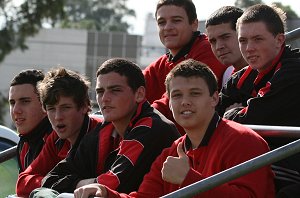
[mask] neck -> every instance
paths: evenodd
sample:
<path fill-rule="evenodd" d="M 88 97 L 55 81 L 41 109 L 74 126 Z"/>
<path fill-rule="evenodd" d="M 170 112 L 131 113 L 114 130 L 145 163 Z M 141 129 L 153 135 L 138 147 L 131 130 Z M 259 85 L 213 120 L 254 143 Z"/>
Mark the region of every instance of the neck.
<path fill-rule="evenodd" d="M 171 49 L 169 50 L 173 58 L 174 57 L 177 55 L 180 50 L 181 49 Z"/>
<path fill-rule="evenodd" d="M 118 133 L 120 137 L 124 138 L 125 132 L 128 125 L 124 126 L 118 126 L 114 124 L 115 129 L 117 133 Z"/>
<path fill-rule="evenodd" d="M 235 71 L 238 71 L 247 66 L 248 64 L 242 57 L 238 62 L 234 63 L 233 66 L 235 69 Z"/>
<path fill-rule="evenodd" d="M 193 149 L 194 148 L 197 148 L 200 144 L 202 141 L 202 140 L 206 133 L 208 127 L 214 115 L 214 112 L 212 112 L 212 114 L 207 116 L 206 119 L 199 122 L 198 125 L 193 128 L 187 129 L 185 130 L 192 144 Z"/>
<path fill-rule="evenodd" d="M 199 131 L 196 133 L 187 133 L 188 136 L 191 142 L 192 146 L 193 150 L 194 149 L 198 148 L 205 134 L 205 131 L 201 131 L 200 133 Z"/>
<path fill-rule="evenodd" d="M 69 141 L 72 146 L 75 144 L 80 132 L 80 130 L 78 131 L 77 132 L 73 134 L 73 136 L 68 138 L 67 140 Z"/>

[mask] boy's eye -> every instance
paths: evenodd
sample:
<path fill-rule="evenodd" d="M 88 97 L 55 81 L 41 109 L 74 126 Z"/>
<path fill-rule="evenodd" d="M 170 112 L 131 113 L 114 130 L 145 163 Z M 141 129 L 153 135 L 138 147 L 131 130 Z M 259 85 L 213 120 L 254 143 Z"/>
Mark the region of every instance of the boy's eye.
<path fill-rule="evenodd" d="M 177 98 L 181 96 L 181 94 L 179 93 L 174 93 L 176 94 L 171 94 L 172 99 L 173 98 Z"/>
<path fill-rule="evenodd" d="M 214 45 L 216 42 L 216 40 L 212 39 L 213 40 L 209 40 L 210 44 Z"/>
<path fill-rule="evenodd" d="M 63 106 L 62 109 L 64 110 L 72 108 L 69 106 Z"/>
<path fill-rule="evenodd" d="M 122 90 L 119 89 L 112 89 L 113 92 L 118 92 Z"/>
<path fill-rule="evenodd" d="M 22 105 L 23 104 L 30 103 L 32 101 L 30 100 L 21 100 Z"/>
<path fill-rule="evenodd" d="M 197 96 L 201 94 L 200 92 L 192 92 L 191 95 L 193 96 Z"/>
<path fill-rule="evenodd" d="M 46 111 L 51 111 L 55 109 L 52 107 L 46 107 Z"/>
<path fill-rule="evenodd" d="M 96 90 L 96 94 L 99 95 L 103 95 L 104 91 L 102 90 Z"/>

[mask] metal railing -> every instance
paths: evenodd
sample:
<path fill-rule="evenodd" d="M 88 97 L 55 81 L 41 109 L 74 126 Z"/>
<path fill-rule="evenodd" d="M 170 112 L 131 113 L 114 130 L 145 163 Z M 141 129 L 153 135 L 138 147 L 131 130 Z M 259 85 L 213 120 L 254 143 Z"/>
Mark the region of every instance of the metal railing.
<path fill-rule="evenodd" d="M 291 31 L 290 31 L 285 34 L 286 38 L 286 41 L 292 41 L 300 38 L 300 27 L 295 29 Z"/>
<path fill-rule="evenodd" d="M 258 169 L 262 167 L 273 163 L 283 159 L 299 152 L 300 152 L 300 139 L 297 140 L 286 145 L 273 150 L 269 152 L 242 163 L 224 171 L 218 173 L 200 181 L 195 183 L 163 196 L 163 198 L 179 198 L 191 197 L 211 189 L 232 180 L 240 177 Z"/>
<path fill-rule="evenodd" d="M 265 137 L 285 137 L 296 138 L 300 138 L 300 127 L 283 126 L 279 126 L 261 125 L 244 125 L 250 128 L 259 134 L 260 136 Z"/>
<path fill-rule="evenodd" d="M 16 156 L 17 150 L 17 146 L 14 146 L 1 152 L 0 153 L 0 163 L 4 162 L 11 159 L 12 158 Z"/>
<path fill-rule="evenodd" d="M 263 137 L 272 137 L 276 136 L 281 137 L 287 137 L 300 138 L 300 127 L 280 126 L 257 125 L 256 125 L 244 125 L 252 129 L 262 136 Z M 14 146 L 4 151 L 0 152 L 0 163 L 4 162 L 16 156 L 17 148 L 17 146 Z"/>

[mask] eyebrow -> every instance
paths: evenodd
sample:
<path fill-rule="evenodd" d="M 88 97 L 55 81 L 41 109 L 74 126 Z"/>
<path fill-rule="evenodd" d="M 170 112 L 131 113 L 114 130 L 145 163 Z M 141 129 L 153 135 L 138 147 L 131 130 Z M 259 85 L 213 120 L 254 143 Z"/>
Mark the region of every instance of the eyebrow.
<path fill-rule="evenodd" d="M 20 97 L 22 98 L 14 99 L 10 99 L 9 101 L 13 100 L 15 101 L 19 101 L 22 100 L 20 101 L 25 100 L 31 100 L 33 98 L 31 97 Z"/>
<path fill-rule="evenodd" d="M 125 86 L 121 85 L 110 85 L 112 86 L 108 86 L 106 89 L 110 90 L 111 89 L 118 88 L 122 88 Z M 103 90 L 105 89 L 103 87 L 99 87 L 95 89 L 96 91 Z"/>
<path fill-rule="evenodd" d="M 180 15 L 174 15 L 176 16 L 172 16 L 169 18 L 174 19 L 175 18 L 176 19 L 177 18 L 184 19 L 184 17 Z M 160 17 L 160 15 L 157 19 L 157 21 L 161 20 L 165 20 L 165 17 Z"/>

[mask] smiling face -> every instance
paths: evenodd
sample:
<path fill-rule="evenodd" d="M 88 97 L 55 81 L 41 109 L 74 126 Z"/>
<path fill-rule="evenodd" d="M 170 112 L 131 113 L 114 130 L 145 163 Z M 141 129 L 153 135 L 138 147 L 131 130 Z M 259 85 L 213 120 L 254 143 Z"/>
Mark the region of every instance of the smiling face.
<path fill-rule="evenodd" d="M 160 39 L 164 46 L 170 50 L 173 56 L 177 54 L 181 48 L 185 46 L 192 38 L 193 32 L 197 31 L 198 25 L 198 20 L 196 20 L 190 24 L 188 18 L 187 14 L 184 8 L 173 5 L 164 5 L 158 9 L 156 17 L 159 30 L 159 35 Z"/>
<path fill-rule="evenodd" d="M 249 23 L 241 23 L 238 28 L 238 36 L 239 44 L 242 54 L 244 58 L 252 67 L 260 72 L 271 66 L 272 61 L 273 61 L 280 51 L 285 39 L 283 34 L 278 34 L 275 36 L 268 30 L 264 22 L 251 22 Z"/>
<path fill-rule="evenodd" d="M 53 105 L 46 105 L 46 109 L 48 116 L 53 128 L 61 139 L 67 139 L 71 144 L 75 143 L 83 123 L 85 115 L 87 114 L 88 110 L 88 109 L 87 105 L 84 106 L 78 109 L 78 108 L 72 97 L 70 97 L 60 96 L 57 103 Z"/>
<path fill-rule="evenodd" d="M 199 133 L 203 127 L 208 126 L 209 123 L 212 117 L 215 112 L 215 107 L 218 102 L 218 93 L 216 92 L 210 97 L 209 89 L 204 79 L 200 77 L 183 77 L 179 76 L 173 78 L 170 82 L 169 86 L 170 90 L 170 108 L 177 123 L 183 127 L 187 133 Z"/>
<path fill-rule="evenodd" d="M 106 74 L 101 74 L 97 77 L 96 88 L 96 96 L 98 104 L 105 120 L 106 121 L 111 122 L 116 126 L 122 128 L 126 127 L 129 123 L 131 118 L 135 112 L 137 107 L 137 103 L 141 102 L 144 98 L 144 88 L 142 87 L 138 88 L 136 92 L 133 92 L 132 88 L 128 85 L 126 77 L 119 74 L 115 72 L 111 72 Z"/>
<path fill-rule="evenodd" d="M 37 94 L 35 88 L 30 84 L 20 84 L 18 85 L 10 86 L 9 93 L 10 115 L 19 133 L 24 135 L 29 133 L 45 118 L 46 114 L 43 110 Z"/>
<path fill-rule="evenodd" d="M 247 64 L 244 59 L 240 51 L 239 46 L 237 34 L 237 32 L 231 28 L 231 23 L 227 22 L 229 23 L 224 23 L 216 25 L 209 25 L 206 29 L 207 34 L 209 41 L 210 42 L 212 51 L 219 61 L 228 66 L 232 65 L 237 69 L 243 68 Z"/>

